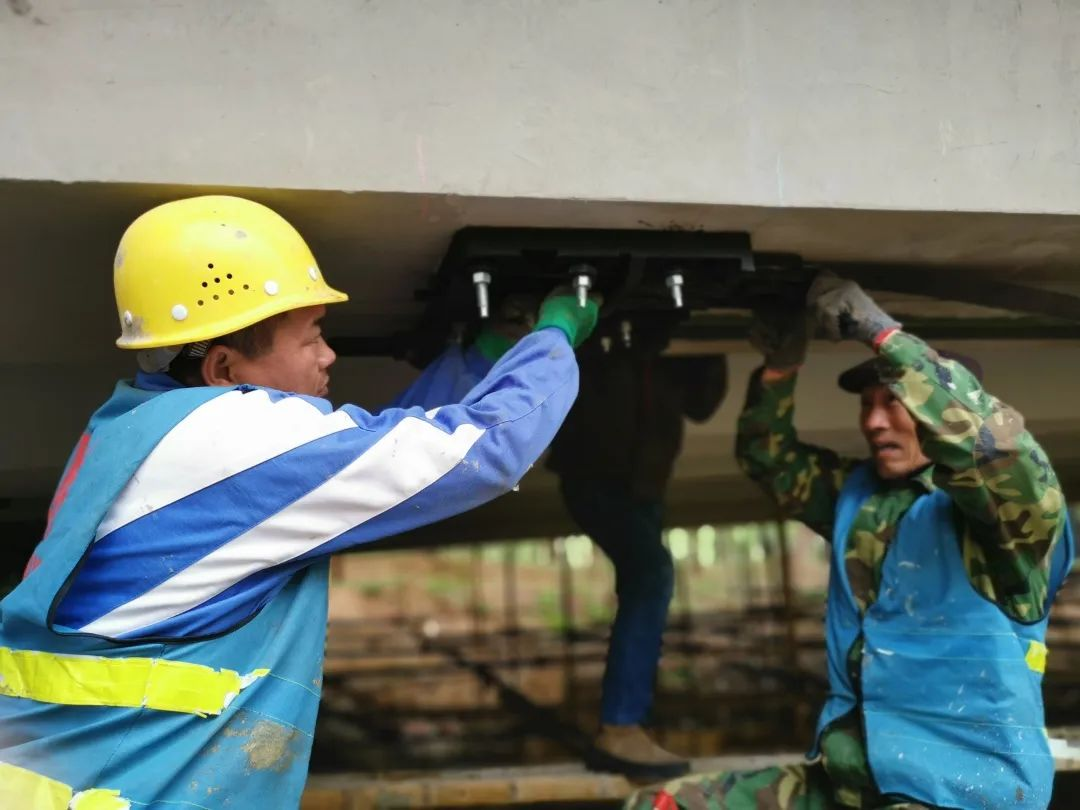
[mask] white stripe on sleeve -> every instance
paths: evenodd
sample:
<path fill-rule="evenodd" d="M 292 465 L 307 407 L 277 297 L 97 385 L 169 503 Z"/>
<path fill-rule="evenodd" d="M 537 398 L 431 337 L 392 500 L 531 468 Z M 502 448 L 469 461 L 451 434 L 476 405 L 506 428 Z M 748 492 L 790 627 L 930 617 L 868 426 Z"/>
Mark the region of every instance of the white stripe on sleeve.
<path fill-rule="evenodd" d="M 167 620 L 208 600 L 257 571 L 294 559 L 415 496 L 456 467 L 486 431 L 470 424 L 459 425 L 452 434 L 417 417 L 406 417 L 337 475 L 260 524 L 248 530 L 159 585 L 80 629 L 86 632 L 115 637 Z"/>
<path fill-rule="evenodd" d="M 95 541 L 137 519 L 238 473 L 314 440 L 357 426 L 355 421 L 341 410 L 325 415 L 301 397 L 289 396 L 275 402 L 262 390 L 243 392 L 236 390 L 218 396 L 197 408 L 170 431 L 146 458 L 110 508 L 97 530 Z"/>

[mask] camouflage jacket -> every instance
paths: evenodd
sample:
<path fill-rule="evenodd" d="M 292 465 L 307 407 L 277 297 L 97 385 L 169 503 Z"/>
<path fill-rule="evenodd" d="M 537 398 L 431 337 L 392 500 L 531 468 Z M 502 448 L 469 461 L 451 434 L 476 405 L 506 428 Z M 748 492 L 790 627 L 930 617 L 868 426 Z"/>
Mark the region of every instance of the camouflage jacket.
<path fill-rule="evenodd" d="M 908 333 L 895 332 L 879 347 L 879 374 L 916 421 L 922 450 L 932 464 L 906 481 L 886 483 L 863 504 L 845 541 L 847 572 L 862 611 L 875 601 L 885 553 L 901 519 L 920 494 L 940 487 L 955 503 L 965 565 L 973 586 L 1011 617 L 1027 622 L 1039 619 L 1046 610 L 1050 556 L 1066 521 L 1066 505 L 1055 474 L 1044 451 L 1026 429 L 1020 413 L 986 392 L 973 375 L 954 361 L 942 359 L 926 343 Z M 793 424 L 795 375 L 766 383 L 758 373 L 752 378 L 745 406 L 738 423 L 736 453 L 741 468 L 765 489 L 787 518 L 798 519 L 832 542 L 832 527 L 837 499 L 849 472 L 860 462 L 799 441 Z M 861 739 L 861 723 L 849 717 L 821 747 L 844 804 L 860 806 L 857 795 L 873 795 Z M 858 680 L 861 644 L 857 643 L 849 655 L 850 672 Z"/>

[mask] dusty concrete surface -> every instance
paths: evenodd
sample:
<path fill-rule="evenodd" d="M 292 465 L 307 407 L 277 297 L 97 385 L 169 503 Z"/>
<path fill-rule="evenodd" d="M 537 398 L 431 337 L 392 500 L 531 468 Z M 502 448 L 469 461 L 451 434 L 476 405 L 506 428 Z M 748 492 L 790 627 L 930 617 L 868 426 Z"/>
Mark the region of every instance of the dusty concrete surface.
<path fill-rule="evenodd" d="M 497 4 L 462 0 L 219 3 L 209 0 L 164 4 L 151 0 L 7 0 L 0 7 L 0 177 L 184 183 L 569 199 L 666 201 L 745 205 L 1079 213 L 1080 198 L 1080 5 L 1056 0 L 859 3 L 830 0 L 793 4 L 784 0 L 509 0 Z"/>

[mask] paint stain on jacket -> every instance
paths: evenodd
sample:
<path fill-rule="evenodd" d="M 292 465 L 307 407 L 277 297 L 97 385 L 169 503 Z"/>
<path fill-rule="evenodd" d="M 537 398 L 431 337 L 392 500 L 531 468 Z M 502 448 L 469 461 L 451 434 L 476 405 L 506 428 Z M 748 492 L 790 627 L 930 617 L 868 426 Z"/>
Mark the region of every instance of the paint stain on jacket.
<path fill-rule="evenodd" d="M 298 735 L 298 731 L 268 720 L 262 720 L 255 724 L 250 733 L 247 743 L 241 749 L 247 754 L 249 767 L 255 770 L 273 770 L 277 772 L 284 772 L 290 767 L 295 756 L 293 741 Z"/>

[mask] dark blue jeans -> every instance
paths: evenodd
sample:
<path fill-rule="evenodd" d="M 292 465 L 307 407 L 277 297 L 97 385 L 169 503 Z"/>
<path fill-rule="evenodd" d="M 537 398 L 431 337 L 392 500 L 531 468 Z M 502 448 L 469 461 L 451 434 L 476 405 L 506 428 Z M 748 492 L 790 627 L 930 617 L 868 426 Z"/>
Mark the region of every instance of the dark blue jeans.
<path fill-rule="evenodd" d="M 618 606 L 611 634 L 603 683 L 601 718 L 603 724 L 622 725 L 641 724 L 652 706 L 655 679 L 668 608 L 673 592 L 674 574 L 671 556 L 662 543 L 663 502 L 638 498 L 624 485 L 613 482 L 567 478 L 561 480 L 562 494 L 569 513 L 582 530 L 605 552 L 614 565 Z"/>

